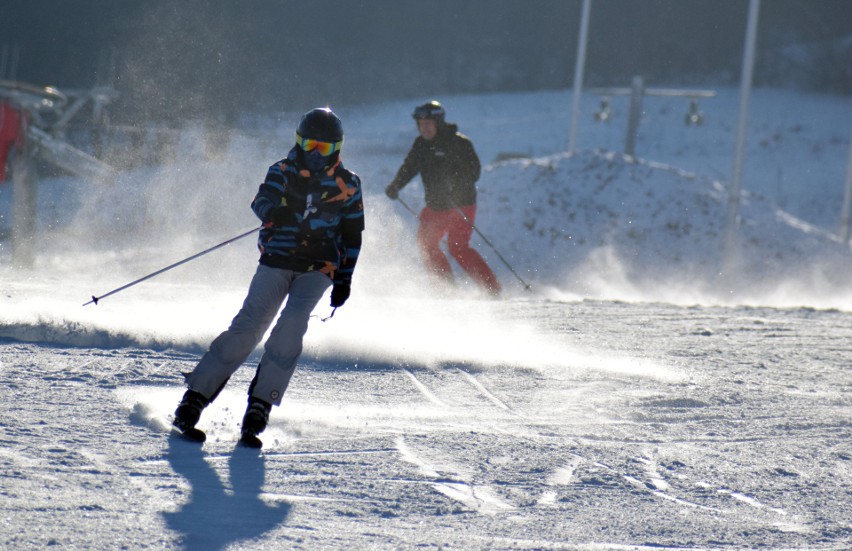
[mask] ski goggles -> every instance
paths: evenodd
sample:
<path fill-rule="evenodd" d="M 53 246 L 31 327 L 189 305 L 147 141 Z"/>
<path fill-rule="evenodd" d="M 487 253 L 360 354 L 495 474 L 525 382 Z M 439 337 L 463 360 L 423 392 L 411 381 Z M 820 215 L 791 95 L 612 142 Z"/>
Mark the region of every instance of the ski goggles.
<path fill-rule="evenodd" d="M 412 115 L 414 119 L 419 120 L 427 119 L 442 120 L 445 115 L 445 111 L 441 105 L 426 104 L 417 107 Z"/>
<path fill-rule="evenodd" d="M 343 140 L 331 142 L 318 140 L 309 138 L 304 138 L 297 133 L 296 136 L 296 143 L 303 151 L 308 152 L 315 150 L 322 156 L 330 156 L 335 152 L 340 150 L 343 144 Z"/>

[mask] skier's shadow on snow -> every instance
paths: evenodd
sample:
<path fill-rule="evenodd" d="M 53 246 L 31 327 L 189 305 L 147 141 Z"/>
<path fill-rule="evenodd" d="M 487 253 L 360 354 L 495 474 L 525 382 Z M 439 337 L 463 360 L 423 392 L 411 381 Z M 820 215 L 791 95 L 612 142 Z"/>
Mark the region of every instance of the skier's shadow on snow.
<path fill-rule="evenodd" d="M 169 441 L 167 458 L 174 471 L 186 478 L 191 486 L 191 494 L 188 501 L 177 511 L 162 513 L 167 526 L 180 534 L 183 546 L 187 550 L 209 550 L 222 549 L 235 542 L 258 537 L 283 523 L 289 515 L 292 506 L 287 503 L 270 504 L 260 499 L 265 473 L 265 458 L 255 450 L 236 448 L 228 461 L 231 488 L 227 488 L 220 477 L 205 459 L 203 451 L 197 444 L 185 442 L 180 437 L 172 436 Z"/>

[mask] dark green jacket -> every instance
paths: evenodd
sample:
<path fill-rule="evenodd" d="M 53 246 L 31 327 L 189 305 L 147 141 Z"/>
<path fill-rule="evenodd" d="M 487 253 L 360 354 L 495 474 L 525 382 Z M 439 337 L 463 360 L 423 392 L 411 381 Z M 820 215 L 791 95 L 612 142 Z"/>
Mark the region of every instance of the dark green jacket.
<path fill-rule="evenodd" d="M 481 172 L 480 161 L 469 138 L 458 132 L 455 124 L 440 125 L 436 137 L 430 141 L 418 136 L 389 188 L 399 191 L 419 173 L 424 187 L 426 205 L 432 210 L 439 211 L 476 204 L 476 184 Z"/>

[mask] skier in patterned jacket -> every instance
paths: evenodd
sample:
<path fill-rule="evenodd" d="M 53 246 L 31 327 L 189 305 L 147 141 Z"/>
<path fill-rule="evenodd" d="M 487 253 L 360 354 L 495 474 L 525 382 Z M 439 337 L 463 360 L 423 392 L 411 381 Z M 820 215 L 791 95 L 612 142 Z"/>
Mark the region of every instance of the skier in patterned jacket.
<path fill-rule="evenodd" d="M 249 391 L 248 406 L 242 422 L 241 444 L 255 447 L 263 445 L 257 437 L 266 427 L 272 405 L 280 405 L 301 352 L 310 314 L 326 290 L 332 285 L 331 307 L 341 307 L 349 297 L 352 274 L 360 251 L 364 219 L 360 178 L 344 167 L 339 158 L 343 137 L 342 125 L 338 117 L 327 107 L 310 110 L 302 117 L 296 135 L 296 145 L 283 160 L 271 166 L 250 207 L 264 225 L 259 234 L 260 261 L 242 308 L 226 331 L 216 338 L 193 371 L 186 376 L 188 388 L 175 413 L 173 424 L 182 432 L 202 441 L 205 435 L 195 428 L 202 411 L 220 392 L 230 377 L 256 348 L 286 298 L 287 302 L 270 334 Z"/>
<path fill-rule="evenodd" d="M 473 231 L 476 212 L 476 184 L 481 172 L 480 161 L 470 140 L 457 131 L 457 125 L 445 122 L 445 110 L 438 101 L 431 101 L 417 107 L 413 114 L 420 133 L 393 180 L 386 188 L 387 197 L 396 200 L 401 189 L 419 174 L 423 183 L 426 205 L 419 214 L 418 245 L 428 272 L 445 281 L 453 283 L 453 273 L 448 260 L 440 248 L 440 242 L 446 235 L 448 252 L 476 283 L 492 295 L 499 294 L 501 287 L 495 275 L 485 261 L 469 244 Z"/>

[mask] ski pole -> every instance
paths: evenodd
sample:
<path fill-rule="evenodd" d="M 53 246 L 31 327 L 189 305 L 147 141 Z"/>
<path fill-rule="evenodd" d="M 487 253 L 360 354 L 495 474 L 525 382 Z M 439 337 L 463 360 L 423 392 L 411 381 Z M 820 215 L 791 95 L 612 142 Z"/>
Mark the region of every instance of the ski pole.
<path fill-rule="evenodd" d="M 501 254 L 485 235 L 473 224 L 461 208 L 456 206 L 455 208 L 464 219 L 479 236 L 494 252 L 501 261 L 520 282 L 524 287 L 525 290 L 532 291 L 531 286 L 525 281 L 521 277 Z"/>
<path fill-rule="evenodd" d="M 252 234 L 265 227 L 262 225 L 216 245 L 173 264 L 145 276 L 106 293 L 98 297 L 93 295 L 91 300 L 83 304 L 83 306 L 94 303 L 96 305 L 102 299 L 117 293 L 153 277 L 163 273 L 229 244 Z"/>
<path fill-rule="evenodd" d="M 419 215 L 407 204 L 401 198 L 397 197 L 397 199 L 404 207 L 407 210 L 416 217 Z"/>

